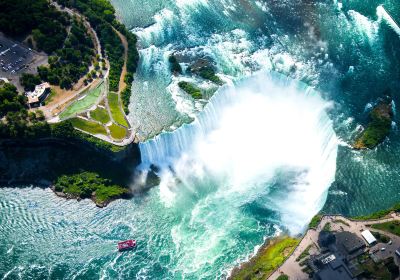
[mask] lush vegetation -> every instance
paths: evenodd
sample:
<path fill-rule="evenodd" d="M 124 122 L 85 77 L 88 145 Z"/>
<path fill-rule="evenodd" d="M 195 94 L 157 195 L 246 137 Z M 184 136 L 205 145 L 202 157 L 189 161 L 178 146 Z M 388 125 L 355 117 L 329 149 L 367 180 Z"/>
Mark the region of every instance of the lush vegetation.
<path fill-rule="evenodd" d="M 77 18 L 72 19 L 68 14 L 59 11 L 46 0 L 24 1 L 26 0 L 5 0 L 0 2 L 0 30 L 4 31 L 11 36 L 27 35 L 31 34 L 33 39 L 28 40 L 32 46 L 47 53 L 53 55 L 49 57 L 49 67 L 41 66 L 38 69 L 39 76 L 26 74 L 21 77 L 21 82 L 25 87 L 26 90 L 33 90 L 34 86 L 40 83 L 40 80 L 47 81 L 54 85 L 58 85 L 64 89 L 69 89 L 82 77 L 87 73 L 95 54 L 93 43 L 83 23 Z"/>
<path fill-rule="evenodd" d="M 187 93 L 191 95 L 194 99 L 200 99 L 202 98 L 202 94 L 200 89 L 194 85 L 188 82 L 182 81 L 178 83 L 178 86 Z"/>
<path fill-rule="evenodd" d="M 379 104 L 371 111 L 370 116 L 370 121 L 366 129 L 356 141 L 353 147 L 357 149 L 373 148 L 383 141 L 388 134 L 390 133 L 392 120 L 392 112 L 391 99 L 383 101 Z"/>
<path fill-rule="evenodd" d="M 122 100 L 125 112 L 128 113 L 128 107 L 131 91 L 131 84 L 133 80 L 133 75 L 136 70 L 139 56 L 136 46 L 137 41 L 136 36 L 127 30 L 125 26 L 118 22 L 115 17 L 115 10 L 108 0 L 58 0 L 59 3 L 66 6 L 75 8 L 86 16 L 98 35 L 104 51 L 108 58 L 110 63 L 110 72 L 109 79 L 111 91 L 118 91 L 119 80 L 123 65 L 124 49 L 121 40 L 113 29 L 114 28 L 127 38 L 129 48 L 128 50 L 127 73 L 125 80 L 127 87 L 121 93 Z"/>
<path fill-rule="evenodd" d="M 110 92 L 108 95 L 108 100 L 109 106 L 113 120 L 119 124 L 123 126 L 128 127 L 129 126 L 127 122 L 123 113 L 120 108 L 118 95 Z"/>
<path fill-rule="evenodd" d="M 55 191 L 62 192 L 75 198 L 79 198 L 83 199 L 87 198 L 91 198 L 95 201 L 97 205 L 102 206 L 107 203 L 114 199 L 118 198 L 129 193 L 128 189 L 114 184 L 108 179 L 101 178 L 98 174 L 89 172 L 82 172 L 82 173 L 70 175 L 64 175 L 58 178 L 55 183 L 54 186 Z"/>
<path fill-rule="evenodd" d="M 293 251 L 299 243 L 298 239 L 288 237 L 283 238 L 272 241 L 267 247 L 261 249 L 259 253 L 249 262 L 244 264 L 238 271 L 234 271 L 232 277 L 230 277 L 234 280 L 251 279 L 265 279 L 276 269 L 280 266 Z"/>
<path fill-rule="evenodd" d="M 380 232 L 371 231 L 371 232 L 373 235 L 378 241 L 379 242 L 383 243 L 387 243 L 391 240 L 390 239 L 389 237 L 385 235 L 380 233 Z"/>
<path fill-rule="evenodd" d="M 104 127 L 101 125 L 95 122 L 82 119 L 83 118 L 75 118 L 71 119 L 71 122 L 74 127 L 82 130 L 89 133 L 96 135 L 96 134 L 100 134 L 107 135 L 107 133 Z"/>
<path fill-rule="evenodd" d="M 119 126 L 113 123 L 112 125 L 108 127 L 110 131 L 112 138 L 117 139 L 123 139 L 127 134 L 127 133 L 126 129 Z"/>
<path fill-rule="evenodd" d="M 205 79 L 209 80 L 215 83 L 215 84 L 222 85 L 223 83 L 221 79 L 217 76 L 216 77 L 215 71 L 212 67 L 208 66 L 209 67 L 202 67 L 202 68 L 198 70 L 198 75 Z"/>
<path fill-rule="evenodd" d="M 170 68 L 172 73 L 176 74 L 180 74 L 182 73 L 182 69 L 175 55 L 171 55 L 169 58 Z"/>
<path fill-rule="evenodd" d="M 283 274 L 281 275 L 276 279 L 279 280 L 289 280 L 289 277 L 287 275 Z"/>
<path fill-rule="evenodd" d="M 82 141 L 90 143 L 96 147 L 114 152 L 118 152 L 124 149 L 123 147 L 116 146 L 81 132 L 74 129 L 71 121 L 67 120 L 60 123 L 50 125 L 45 121 L 45 117 L 41 111 L 29 112 L 26 107 L 26 97 L 17 93 L 17 89 L 11 84 L 5 83 L 0 86 L 0 139 L 5 139 L 32 140 L 41 138 L 50 137 L 76 141 Z"/>
<path fill-rule="evenodd" d="M 25 87 L 23 88 L 27 91 L 33 91 L 35 88 L 35 86 L 41 84 L 41 80 L 39 76 L 28 73 L 23 73 L 20 78 L 21 85 Z"/>
<path fill-rule="evenodd" d="M 109 76 L 109 90 L 117 93 L 119 84 L 120 77 L 124 62 L 124 48 L 121 41 L 119 37 L 110 24 L 105 23 L 98 26 L 99 31 L 98 33 L 100 41 L 104 49 L 108 59 L 110 63 Z"/>
<path fill-rule="evenodd" d="M 400 236 L 400 222 L 398 221 L 392 221 L 383 223 L 377 224 L 375 224 L 371 225 L 372 228 L 381 230 L 392 233 L 398 236 Z"/>
<path fill-rule="evenodd" d="M 0 138 L 14 138 L 18 139 L 36 137 L 43 137 L 50 134 L 50 126 L 45 121 L 44 115 L 41 111 L 29 112 L 26 107 L 26 97 L 22 95 L 18 94 L 16 87 L 8 83 L 0 85 Z"/>
<path fill-rule="evenodd" d="M 49 57 L 49 67 L 43 66 L 38 67 L 38 72 L 41 80 L 47 81 L 54 85 L 58 85 L 64 89 L 70 89 L 79 79 L 87 74 L 90 66 L 94 60 L 96 54 L 94 48 L 93 42 L 86 28 L 80 19 L 73 18 L 69 33 L 65 40 L 63 47 L 55 51 L 54 55 Z"/>
<path fill-rule="evenodd" d="M 97 107 L 95 110 L 91 111 L 90 112 L 90 117 L 104 124 L 108 123 L 110 121 L 110 117 L 107 110 L 103 108 Z"/>
<path fill-rule="evenodd" d="M 317 227 L 321 221 L 323 216 L 321 215 L 315 215 L 312 219 L 309 224 L 309 228 L 315 228 L 313 229 L 317 228 Z"/>
<path fill-rule="evenodd" d="M 353 217 L 354 220 L 373 220 L 380 219 L 385 217 L 392 212 L 400 212 L 400 203 L 398 203 L 388 209 L 381 210 L 370 214 L 361 216 Z"/>
<path fill-rule="evenodd" d="M 62 47 L 67 33 L 65 28 L 68 24 L 68 16 L 64 13 L 57 11 L 55 7 L 51 6 L 47 0 L 37 0 L 33 1 L 21 0 L 2 0 L 0 3 L 0 30 L 10 36 L 22 36 L 32 34 L 35 42 L 38 49 L 42 50 L 50 54 Z"/>
<path fill-rule="evenodd" d="M 394 279 L 398 276 L 399 272 L 398 266 L 394 264 L 394 262 L 393 257 L 391 257 L 382 262 L 376 263 L 370 258 L 369 258 L 364 262 L 360 264 L 360 265 L 364 272 L 363 271 L 363 276 L 365 276 L 367 280 L 368 279 L 388 279 L 386 280 Z"/>

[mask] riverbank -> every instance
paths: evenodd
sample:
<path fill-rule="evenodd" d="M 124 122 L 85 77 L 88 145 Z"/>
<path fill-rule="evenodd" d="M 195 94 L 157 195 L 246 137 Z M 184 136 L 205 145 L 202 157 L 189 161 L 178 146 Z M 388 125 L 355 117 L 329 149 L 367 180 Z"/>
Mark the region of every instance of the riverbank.
<path fill-rule="evenodd" d="M 136 182 L 134 171 L 135 167 L 140 164 L 140 153 L 137 145 L 133 144 L 129 145 L 122 151 L 115 153 L 108 150 L 99 148 L 88 143 L 69 139 L 46 138 L 42 139 L 27 141 L 21 141 L 4 140 L 0 142 L 0 181 L 3 186 L 11 186 L 16 187 L 37 184 L 42 187 L 51 187 L 58 179 L 64 175 L 70 176 L 75 174 L 79 174 L 86 171 L 98 174 L 102 178 L 112 183 L 112 185 L 125 186 L 127 191 L 101 200 L 97 201 L 98 206 L 104 206 L 117 197 L 131 197 L 131 191 L 128 187 Z"/>
<path fill-rule="evenodd" d="M 294 238 L 287 236 L 281 236 L 269 240 L 258 250 L 257 254 L 253 257 L 247 262 L 243 263 L 239 268 L 235 268 L 231 273 L 228 280 L 257 279 L 266 279 L 283 263 L 285 259 L 291 255 L 293 251 L 297 246 L 299 242 L 298 238 Z"/>
<path fill-rule="evenodd" d="M 106 207 L 109 203 L 117 199 L 121 199 L 123 198 L 128 199 L 133 197 L 133 191 L 127 186 L 122 186 L 114 184 L 111 180 L 102 178 L 99 174 L 92 172 L 82 172 L 77 174 L 67 175 L 63 175 L 56 180 L 51 188 L 55 193 L 58 196 L 69 199 L 75 199 L 79 200 L 89 198 L 100 208 Z"/>
<path fill-rule="evenodd" d="M 400 237 L 384 229 L 389 228 L 390 223 L 396 223 L 400 222 L 399 205 L 394 205 L 393 207 L 373 213 L 369 215 L 355 217 L 351 218 L 340 215 L 316 215 L 310 222 L 309 228 L 300 239 L 286 236 L 280 236 L 267 240 L 253 257 L 247 262 L 243 263 L 240 267 L 233 269 L 228 279 L 232 280 L 237 279 L 244 279 L 249 276 L 252 279 L 282 279 L 286 276 L 290 279 L 309 279 L 310 272 L 307 268 L 307 260 L 310 255 L 318 253 L 320 249 L 318 239 L 321 231 L 338 232 L 346 231 L 356 235 L 362 240 L 361 231 L 370 229 L 390 238 L 391 243 L 382 245 L 379 241 L 371 250 L 376 252 L 376 257 L 383 260 L 393 255 L 395 251 L 400 245 Z M 283 246 L 289 240 L 295 240 L 293 247 L 287 247 Z M 268 258 L 271 254 L 271 252 L 275 252 L 274 258 Z M 275 247 L 283 247 L 283 250 L 276 250 Z M 396 227 L 392 232 L 398 232 Z M 381 248 L 386 248 L 382 252 Z"/>

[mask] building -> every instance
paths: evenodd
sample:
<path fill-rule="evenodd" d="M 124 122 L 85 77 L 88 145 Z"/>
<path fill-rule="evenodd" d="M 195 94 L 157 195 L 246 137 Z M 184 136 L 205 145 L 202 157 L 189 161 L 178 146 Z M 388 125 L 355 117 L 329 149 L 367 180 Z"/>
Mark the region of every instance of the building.
<path fill-rule="evenodd" d="M 336 238 L 336 245 L 339 252 L 349 260 L 354 258 L 364 253 L 364 249 L 366 246 L 365 242 L 363 240 L 353 233 L 344 231 L 345 232 L 339 232 L 335 234 Z"/>
<path fill-rule="evenodd" d="M 28 98 L 28 102 L 30 108 L 40 106 L 40 104 L 47 96 L 50 91 L 50 87 L 49 83 L 43 83 L 41 84 L 36 86 L 34 91 L 30 92 L 26 92 L 25 94 Z"/>
<path fill-rule="evenodd" d="M 344 261 L 339 257 L 334 254 L 328 254 L 322 255 L 313 260 L 316 268 L 313 278 L 315 280 L 349 280 L 356 279 L 356 276 L 354 276 Z"/>
<path fill-rule="evenodd" d="M 361 232 L 362 237 L 363 237 L 368 244 L 370 246 L 376 243 L 377 241 L 376 239 L 369 230 L 365 230 Z"/>
<path fill-rule="evenodd" d="M 356 279 L 363 271 L 357 261 L 357 257 L 364 253 L 364 250 L 366 246 L 365 242 L 355 234 L 345 231 L 343 232 L 320 232 L 318 239 L 318 243 L 321 249 L 321 254 L 311 256 L 309 262 L 308 261 L 309 266 L 313 272 L 313 280 L 347 280 Z"/>
<path fill-rule="evenodd" d="M 0 84 L 5 83 L 9 83 L 9 80 L 6 78 L 0 78 Z"/>

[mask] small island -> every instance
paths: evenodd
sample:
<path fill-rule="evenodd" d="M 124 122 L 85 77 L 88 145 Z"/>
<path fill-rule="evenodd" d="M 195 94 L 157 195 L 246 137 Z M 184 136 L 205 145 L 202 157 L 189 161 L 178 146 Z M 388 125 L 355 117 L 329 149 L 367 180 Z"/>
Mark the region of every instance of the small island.
<path fill-rule="evenodd" d="M 63 175 L 57 179 L 52 189 L 58 196 L 67 198 L 68 199 L 82 199 L 91 198 L 99 208 L 105 207 L 112 201 L 119 198 L 130 198 L 132 194 L 129 188 L 120 186 L 115 184 L 110 180 L 102 178 L 97 174 L 92 172 L 83 172 L 69 176 L 70 175 Z"/>
<path fill-rule="evenodd" d="M 375 147 L 380 143 L 388 136 L 390 132 L 393 115 L 392 100 L 388 94 L 384 99 L 379 102 L 372 110 L 370 113 L 370 121 L 367 127 L 357 139 L 354 144 L 353 148 L 358 150 L 363 149 L 371 149 Z"/>

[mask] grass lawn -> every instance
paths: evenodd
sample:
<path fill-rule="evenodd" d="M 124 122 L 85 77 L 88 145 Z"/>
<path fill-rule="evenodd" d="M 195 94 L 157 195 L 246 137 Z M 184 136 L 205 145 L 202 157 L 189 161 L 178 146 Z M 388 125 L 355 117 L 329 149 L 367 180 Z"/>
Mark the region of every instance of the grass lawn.
<path fill-rule="evenodd" d="M 50 93 L 48 95 L 45 100 L 45 104 L 48 104 L 52 102 L 56 94 L 56 91 L 53 89 L 51 89 Z"/>
<path fill-rule="evenodd" d="M 126 129 L 122 128 L 119 126 L 113 123 L 112 125 L 108 127 L 110 131 L 111 136 L 115 139 L 123 139 L 126 135 L 127 134 Z"/>
<path fill-rule="evenodd" d="M 358 220 L 369 220 L 380 219 L 385 217 L 392 212 L 400 212 L 400 203 L 398 203 L 387 209 L 381 210 L 370 214 L 361 216 L 354 217 L 351 219 Z"/>
<path fill-rule="evenodd" d="M 104 124 L 108 123 L 110 121 L 110 117 L 107 110 L 99 107 L 94 110 L 90 112 L 91 119 L 92 118 Z"/>
<path fill-rule="evenodd" d="M 114 93 L 110 92 L 109 92 L 108 96 L 108 100 L 111 113 L 112 116 L 115 121 L 119 124 L 123 126 L 128 127 L 129 126 L 126 120 L 125 119 L 124 114 L 121 110 L 121 108 L 119 104 L 118 95 Z"/>
<path fill-rule="evenodd" d="M 102 126 L 97 123 L 90 121 L 85 120 L 80 118 L 73 118 L 72 120 L 71 118 L 72 125 L 76 128 L 78 128 L 89 133 L 94 134 L 100 134 L 107 135 L 106 129 Z"/>
<path fill-rule="evenodd" d="M 316 226 L 318 226 L 322 219 L 322 215 L 315 215 L 312 219 L 309 224 L 309 228 L 314 228 L 314 229 L 318 227 Z"/>
<path fill-rule="evenodd" d="M 94 105 L 98 99 L 105 88 L 104 82 L 101 83 L 101 84 L 94 89 L 87 91 L 85 96 L 81 99 L 79 98 L 63 111 L 60 115 L 60 119 L 66 119 L 74 116 L 88 109 Z"/>
<path fill-rule="evenodd" d="M 395 235 L 400 236 L 400 222 L 398 221 L 389 221 L 391 222 L 387 222 L 379 224 L 375 224 L 371 225 L 372 228 L 377 229 L 378 229 L 395 234 Z"/>
<path fill-rule="evenodd" d="M 276 268 L 280 266 L 293 251 L 298 244 L 300 240 L 289 237 L 285 237 L 271 241 L 271 243 L 266 247 L 261 249 L 257 256 L 256 256 L 248 263 L 244 264 L 238 272 L 233 275 L 232 279 L 236 280 L 249 279 L 266 279 Z"/>

